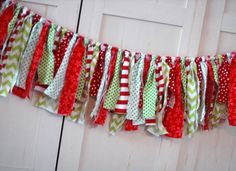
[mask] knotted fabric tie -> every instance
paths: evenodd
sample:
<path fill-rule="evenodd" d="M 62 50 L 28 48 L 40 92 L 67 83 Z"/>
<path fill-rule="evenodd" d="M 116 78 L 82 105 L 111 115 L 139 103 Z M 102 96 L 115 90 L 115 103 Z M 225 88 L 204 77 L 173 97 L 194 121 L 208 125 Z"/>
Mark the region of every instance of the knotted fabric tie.
<path fill-rule="evenodd" d="M 229 86 L 228 103 L 228 121 L 230 125 L 235 126 L 236 126 L 236 53 L 232 53 L 232 57 L 229 73 Z"/>
<path fill-rule="evenodd" d="M 130 51 L 124 50 L 123 53 L 123 61 L 121 66 L 120 81 L 120 94 L 118 99 L 116 103 L 115 109 L 115 113 L 124 114 L 128 113 L 127 112 L 127 107 L 129 96 L 129 82 L 128 77 L 129 75 L 130 59 L 131 54 Z"/>
<path fill-rule="evenodd" d="M 25 19 L 23 24 L 20 29 L 18 34 L 17 34 L 15 39 L 12 45 L 11 53 L 9 55 L 7 60 L 6 61 L 6 65 L 2 74 L 2 79 L 0 87 L 0 95 L 3 96 L 7 96 L 10 90 L 12 90 L 13 86 L 15 85 L 18 73 L 19 65 L 20 59 L 21 61 L 22 56 L 21 56 L 24 51 L 26 45 L 29 37 L 32 26 L 32 16 L 30 16 Z"/>
<path fill-rule="evenodd" d="M 13 89 L 13 93 L 22 98 L 30 97 L 29 96 L 30 90 L 31 90 L 32 84 L 34 80 L 34 77 L 36 72 L 41 58 L 43 53 L 44 46 L 46 41 L 49 28 L 49 24 L 47 22 L 43 27 L 41 32 L 36 46 L 35 49 L 32 59 L 27 76 L 25 89 L 23 89 L 19 87 L 14 87 Z"/>
<path fill-rule="evenodd" d="M 104 108 L 108 109 L 109 110 L 114 110 L 116 105 L 116 103 L 119 97 L 120 89 L 120 85 L 119 87 L 120 81 L 119 77 L 120 75 L 121 66 L 122 56 L 122 51 L 123 50 L 119 49 L 117 54 L 117 58 L 115 66 L 115 70 L 112 78 L 111 83 L 108 89 L 105 97 Z"/>
<path fill-rule="evenodd" d="M 134 121 L 138 119 L 139 117 L 139 109 L 138 104 L 139 106 L 140 89 L 142 77 L 142 73 L 144 65 L 144 60 L 145 56 L 143 53 L 141 56 L 135 64 L 131 72 L 130 89 L 130 96 L 128 102 L 127 108 L 127 112 L 126 119 L 132 120 Z"/>
<path fill-rule="evenodd" d="M 16 37 L 16 35 L 20 32 L 18 31 L 22 28 L 23 22 L 29 14 L 29 13 L 28 9 L 24 8 L 22 8 L 20 13 L 17 18 L 18 19 L 15 25 L 16 26 L 11 29 L 13 29 L 11 33 L 9 33 L 8 37 L 10 38 L 6 40 L 2 49 L 1 54 L 1 59 L 0 72 L 2 72 L 2 71 L 5 66 L 8 56 L 10 55 L 13 43 L 15 41 Z"/>
<path fill-rule="evenodd" d="M 23 58 L 20 62 L 20 68 L 19 73 L 18 80 L 16 85 L 21 88 L 25 89 L 26 85 L 26 81 L 29 69 L 33 55 L 34 52 L 40 35 L 43 26 L 43 22 L 38 22 L 33 28 L 27 45 L 24 52 L 23 57 Z"/>
<path fill-rule="evenodd" d="M 144 87 L 143 96 L 143 118 L 148 119 L 155 119 L 156 104 L 157 100 L 157 90 L 155 72 L 155 64 L 156 58 L 157 57 L 153 56 L 152 57 L 149 69 L 146 83 Z M 155 122 L 154 123 L 155 125 Z"/>
<path fill-rule="evenodd" d="M 109 65 L 107 80 L 106 86 L 105 89 L 104 95 L 103 97 L 100 105 L 101 105 L 97 115 L 97 117 L 95 121 L 95 123 L 100 125 L 104 125 L 106 117 L 107 117 L 108 111 L 108 110 L 104 108 L 105 99 L 107 91 L 108 88 L 111 83 L 111 81 L 115 68 L 115 64 L 116 64 L 118 48 L 114 47 L 112 47 L 111 52 L 111 61 Z M 114 118 L 115 120 L 115 117 Z"/>
<path fill-rule="evenodd" d="M 100 47 L 100 51 L 98 57 L 97 63 L 92 77 L 91 82 L 89 93 L 91 97 L 97 97 L 97 95 L 102 79 L 103 74 L 104 72 L 105 56 L 107 49 L 108 45 L 106 44 L 102 44 Z"/>
<path fill-rule="evenodd" d="M 77 34 L 74 34 L 70 42 L 64 57 L 59 69 L 55 77 L 52 82 L 44 92 L 44 93 L 53 99 L 57 99 L 62 89 L 64 82 L 67 68 L 69 59 L 73 48 L 75 43 L 77 39 Z"/>
<path fill-rule="evenodd" d="M 53 48 L 54 42 L 57 26 L 56 24 L 52 23 L 50 28 L 49 31 L 49 32 L 46 45 L 44 49 L 43 55 L 40 62 L 38 69 L 38 73 L 39 83 L 43 85 L 48 85 L 52 82 L 53 78 L 54 63 L 54 59 Z"/>
<path fill-rule="evenodd" d="M 199 106 L 199 95 L 198 97 L 199 91 L 199 83 L 197 75 L 197 67 L 195 62 L 193 61 L 191 61 L 190 66 L 190 72 L 187 77 L 187 82 L 186 95 L 186 99 L 187 105 L 186 103 L 187 111 L 187 124 L 188 122 L 187 134 L 188 136 L 192 136 L 193 133 L 197 131 L 198 125 L 198 115 L 197 111 Z"/>
<path fill-rule="evenodd" d="M 75 101 L 77 87 L 79 82 L 79 78 L 82 68 L 82 63 L 85 51 L 84 43 L 84 39 L 83 37 L 79 37 L 71 54 L 71 55 L 66 72 L 64 84 L 64 86 L 62 90 L 59 102 L 58 113 L 64 115 L 70 115 L 73 109 L 73 105 Z"/>
<path fill-rule="evenodd" d="M 184 122 L 184 112 L 182 98 L 181 74 L 181 70 L 180 59 L 178 58 L 177 57 L 175 62 L 176 62 L 173 73 L 174 73 L 175 77 L 174 78 L 174 83 L 171 85 L 171 90 L 172 88 L 176 89 L 174 91 L 175 100 L 173 108 L 172 109 L 169 105 L 166 109 L 165 117 L 164 118 L 163 123 L 168 133 L 165 135 L 167 136 L 175 138 L 180 138 L 182 137 L 182 133 Z M 174 86 L 173 88 L 172 86 L 173 84 Z"/>
<path fill-rule="evenodd" d="M 109 66 L 111 58 L 111 48 L 112 47 L 108 46 L 106 51 L 105 58 L 104 69 L 101 81 L 101 83 L 98 90 L 97 97 L 94 108 L 90 115 L 90 117 L 96 117 L 101 103 L 102 101 L 102 97 L 104 96 L 105 92 L 105 90 L 107 79 Z"/>

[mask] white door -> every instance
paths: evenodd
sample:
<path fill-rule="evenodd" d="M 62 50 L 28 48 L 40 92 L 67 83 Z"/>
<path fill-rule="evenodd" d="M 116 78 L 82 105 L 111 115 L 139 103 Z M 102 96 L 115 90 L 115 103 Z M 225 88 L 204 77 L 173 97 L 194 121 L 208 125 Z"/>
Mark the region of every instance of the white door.
<path fill-rule="evenodd" d="M 1 116 L 0 123 L 0 171 L 51 171 L 55 170 L 61 129 L 62 119 L 61 117 L 56 117 L 44 111 L 37 109 L 34 105 L 35 99 L 32 99 L 32 101 L 20 99 L 11 95 L 6 98 L 0 98 L 0 112 Z M 22 3 L 33 10 L 57 23 L 70 29 L 76 31 L 80 1 L 78 0 L 72 0 L 68 1 L 64 0 L 27 0 Z"/>
<path fill-rule="evenodd" d="M 228 52 L 236 50 L 236 0 L 128 0 L 83 0 L 82 13 L 80 23 L 79 32 L 94 39 L 134 51 L 149 52 L 162 55 L 183 55 L 188 56 L 211 55 Z M 194 170 L 201 171 L 205 170 L 210 171 L 221 171 L 236 170 L 236 128 L 223 126 L 207 132 L 197 132 L 192 139 L 185 138 L 182 140 L 176 140 L 164 138 L 157 138 L 150 136 L 142 130 L 135 132 L 120 132 L 114 137 L 108 135 L 108 123 L 103 127 L 92 128 L 90 125 L 83 128 L 80 126 L 75 126 L 69 122 L 65 122 L 61 150 L 64 155 L 60 155 L 59 170 L 100 171 L 126 171 L 130 170 L 141 171 L 170 171 L 174 170 L 183 171 L 190 171 Z"/>

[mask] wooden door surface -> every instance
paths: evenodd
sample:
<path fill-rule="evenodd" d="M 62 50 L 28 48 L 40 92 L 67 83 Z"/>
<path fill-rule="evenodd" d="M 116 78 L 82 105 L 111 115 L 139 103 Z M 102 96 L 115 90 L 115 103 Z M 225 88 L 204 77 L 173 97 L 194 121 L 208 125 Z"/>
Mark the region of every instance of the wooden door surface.
<path fill-rule="evenodd" d="M 27 100 L 23 100 L 10 94 L 10 96 L 6 98 L 0 98 L 0 112 L 1 116 L 0 123 L 0 171 L 51 171 L 55 170 L 56 163 L 62 122 L 62 117 L 57 117 L 35 107 L 34 106 L 36 95 L 34 97 L 31 101 Z M 80 2 L 79 0 L 72 0 L 68 1 L 64 0 L 24 0 L 22 3 L 34 11 L 51 20 L 76 32 Z"/>

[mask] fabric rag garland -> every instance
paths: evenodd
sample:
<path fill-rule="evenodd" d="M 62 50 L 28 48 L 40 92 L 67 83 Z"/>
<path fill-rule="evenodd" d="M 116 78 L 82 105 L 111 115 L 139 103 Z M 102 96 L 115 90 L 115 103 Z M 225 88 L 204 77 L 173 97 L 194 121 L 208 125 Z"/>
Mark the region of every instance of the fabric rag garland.
<path fill-rule="evenodd" d="M 137 130 L 140 125 L 146 126 L 148 132 L 155 136 L 166 136 L 174 138 L 180 138 L 184 135 L 190 137 L 198 130 L 208 130 L 228 120 L 229 125 L 236 126 L 236 52 L 213 56 L 199 57 L 194 58 L 186 57 L 159 56 L 140 53 L 133 53 L 126 49 L 117 48 L 107 44 L 94 41 L 72 32 L 44 18 L 18 3 L 9 0 L 1 2 L 0 15 L 0 73 L 0 96 L 6 97 L 10 93 L 23 98 L 29 98 L 33 88 L 41 94 L 35 106 L 55 114 L 62 115 L 75 122 L 84 123 L 86 118 L 91 118 L 93 125 L 104 125 L 110 113 L 110 124 L 109 131 L 111 135 L 115 135 L 119 130 L 132 131 Z M 88 114 L 87 110 L 91 98 L 95 99 L 95 104 Z"/>

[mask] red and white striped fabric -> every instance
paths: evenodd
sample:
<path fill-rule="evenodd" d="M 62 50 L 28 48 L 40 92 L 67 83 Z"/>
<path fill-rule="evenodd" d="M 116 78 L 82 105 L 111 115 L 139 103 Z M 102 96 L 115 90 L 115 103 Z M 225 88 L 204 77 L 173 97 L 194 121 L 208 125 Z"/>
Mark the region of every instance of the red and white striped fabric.
<path fill-rule="evenodd" d="M 124 52 L 123 50 L 123 59 L 121 68 L 120 83 L 120 95 L 118 100 L 116 104 L 115 111 L 115 113 L 122 114 L 126 114 L 127 112 L 127 107 L 129 95 L 130 95 L 129 90 L 129 85 L 128 87 L 129 79 L 129 74 L 130 56 L 131 55 L 130 51 L 125 50 Z"/>
<path fill-rule="evenodd" d="M 165 87 L 163 74 L 162 71 L 161 57 L 159 56 L 158 55 L 156 62 L 156 67 L 155 71 L 156 77 L 156 81 L 157 85 L 158 93 L 159 100 L 157 108 L 158 108 L 158 112 L 160 112 L 162 108 L 164 96 L 164 87 Z"/>
<path fill-rule="evenodd" d="M 18 21 L 17 21 L 13 30 L 12 33 L 9 38 L 8 43 L 5 49 L 2 49 L 1 57 L 2 61 L 1 59 L 0 70 L 0 74 L 2 71 L 2 70 L 5 66 L 6 59 L 7 59 L 9 54 L 11 50 L 12 44 L 15 39 L 15 38 L 19 31 L 19 27 L 20 29 L 23 23 L 23 21 L 25 18 L 30 12 L 27 8 L 23 8 L 21 13 L 18 16 Z"/>
<path fill-rule="evenodd" d="M 86 82 L 87 84 L 90 79 L 90 65 L 92 61 L 92 58 L 94 50 L 94 46 L 95 46 L 94 42 L 90 42 L 88 46 L 87 54 L 86 63 L 86 75 L 85 73 Z"/>

